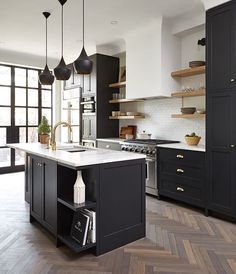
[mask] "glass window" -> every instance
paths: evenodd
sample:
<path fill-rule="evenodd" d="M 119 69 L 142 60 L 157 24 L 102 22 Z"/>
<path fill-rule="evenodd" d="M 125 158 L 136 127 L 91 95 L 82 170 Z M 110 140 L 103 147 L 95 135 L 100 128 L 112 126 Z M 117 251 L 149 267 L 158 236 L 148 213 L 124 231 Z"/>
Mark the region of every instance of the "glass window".
<path fill-rule="evenodd" d="M 7 148 L 1 148 L 0 151 L 0 167 L 6 167 L 10 166 L 11 160 L 11 149 Z"/>
<path fill-rule="evenodd" d="M 9 87 L 0 87 L 0 95 L 1 93 L 0 101 L 0 105 L 6 105 L 10 106 L 11 102 L 11 88 Z"/>
<path fill-rule="evenodd" d="M 36 89 L 29 89 L 28 92 L 28 105 L 31 106 L 38 106 L 38 90 Z"/>
<path fill-rule="evenodd" d="M 51 109 L 43 109 L 42 107 L 42 116 L 46 116 L 46 118 L 47 118 L 50 125 L 51 125 Z"/>
<path fill-rule="evenodd" d="M 22 125 L 26 125 L 26 109 L 24 108 L 15 108 L 15 125 L 18 126 Z"/>
<path fill-rule="evenodd" d="M 38 132 L 37 127 L 29 127 L 28 130 L 28 142 L 38 142 Z"/>
<path fill-rule="evenodd" d="M 19 130 L 19 142 L 21 143 L 25 143 L 26 141 L 26 127 L 20 127 Z"/>
<path fill-rule="evenodd" d="M 0 85 L 9 85 L 10 87 L 11 83 L 11 68 L 7 66 L 0 66 Z"/>
<path fill-rule="evenodd" d="M 2 146 L 6 144 L 6 128 L 0 128 L 0 146 Z"/>
<path fill-rule="evenodd" d="M 20 68 L 15 68 L 15 84 L 16 86 L 20 86 L 25 87 L 26 85 L 26 69 Z"/>
<path fill-rule="evenodd" d="M 38 125 L 38 108 L 29 108 L 28 111 L 28 125 Z"/>
<path fill-rule="evenodd" d="M 42 107 L 51 107 L 51 91 L 49 90 L 42 90 Z"/>
<path fill-rule="evenodd" d="M 15 150 L 15 165 L 17 166 L 26 164 L 25 163 L 25 153 L 23 151 Z"/>
<path fill-rule="evenodd" d="M 0 107 L 0 126 L 10 126 L 11 122 L 11 108 L 9 107 Z"/>
<path fill-rule="evenodd" d="M 31 87 L 38 88 L 38 71 L 36 70 L 28 70 L 28 87 Z"/>
<path fill-rule="evenodd" d="M 22 88 L 16 88 L 15 91 L 15 105 L 18 106 L 26 106 L 26 89 Z"/>

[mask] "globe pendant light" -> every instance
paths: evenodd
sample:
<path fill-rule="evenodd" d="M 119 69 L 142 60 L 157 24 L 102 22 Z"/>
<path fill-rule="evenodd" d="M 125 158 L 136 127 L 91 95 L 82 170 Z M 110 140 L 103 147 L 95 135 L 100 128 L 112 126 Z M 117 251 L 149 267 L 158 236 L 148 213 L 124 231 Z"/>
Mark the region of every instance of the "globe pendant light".
<path fill-rule="evenodd" d="M 68 80 L 70 78 L 71 74 L 71 69 L 68 68 L 65 63 L 63 56 L 63 7 L 67 0 L 58 0 L 60 3 L 62 7 L 61 21 L 62 33 L 62 42 L 61 55 L 61 59 L 58 65 L 54 70 L 54 73 L 57 80 Z"/>
<path fill-rule="evenodd" d="M 39 81 L 41 85 L 52 85 L 54 81 L 54 77 L 50 71 L 49 70 L 47 63 L 47 20 L 48 18 L 51 14 L 48 12 L 43 12 L 43 14 L 46 19 L 46 65 L 43 72 L 39 75 Z"/>
<path fill-rule="evenodd" d="M 93 66 L 93 62 L 88 57 L 84 47 L 84 13 L 84 0 L 83 1 L 83 47 L 79 57 L 74 61 L 74 68 L 78 74 L 84 74 L 82 75 L 90 74 L 92 70 Z"/>

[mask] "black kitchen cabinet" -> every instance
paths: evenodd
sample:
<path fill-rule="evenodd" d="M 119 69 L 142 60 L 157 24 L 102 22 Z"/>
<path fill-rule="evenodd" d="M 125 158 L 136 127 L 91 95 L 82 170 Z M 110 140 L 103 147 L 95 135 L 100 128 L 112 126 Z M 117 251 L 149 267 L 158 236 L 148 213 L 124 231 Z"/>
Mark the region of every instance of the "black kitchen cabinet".
<path fill-rule="evenodd" d="M 207 120 L 206 127 L 207 167 L 207 207 L 211 212 L 236 219 L 236 204 L 235 200 L 236 190 L 236 131 L 236 126 L 235 122 L 236 118 L 236 29 L 236 5 L 235 1 L 231 1 L 207 11 L 207 75 Z"/>
<path fill-rule="evenodd" d="M 25 160 L 25 201 L 28 203 L 30 203 L 30 186 L 31 170 L 31 160 L 29 155 L 27 154 L 26 153 Z"/>
<path fill-rule="evenodd" d="M 182 201 L 191 205 L 200 206 L 198 207 L 206 208 L 206 182 L 205 177 L 206 171 L 205 156 L 205 152 L 191 151 L 177 149 L 165 148 L 158 148 L 158 163 L 159 173 L 158 180 L 158 193 L 159 197 L 168 197 L 177 200 Z"/>
<path fill-rule="evenodd" d="M 236 3 L 229 2 L 227 3 L 212 9 L 207 12 L 207 75 L 208 83 L 207 88 L 208 88 L 207 92 L 219 92 L 223 89 L 236 89 Z"/>
<path fill-rule="evenodd" d="M 31 168 L 30 172 L 31 174 L 30 186 L 31 190 L 30 201 L 30 215 L 38 221 L 53 234 L 56 234 L 57 224 L 56 225 L 57 215 L 57 179 L 55 175 L 57 169 L 56 162 L 48 160 L 35 156 L 29 156 L 31 160 L 30 166 Z"/>

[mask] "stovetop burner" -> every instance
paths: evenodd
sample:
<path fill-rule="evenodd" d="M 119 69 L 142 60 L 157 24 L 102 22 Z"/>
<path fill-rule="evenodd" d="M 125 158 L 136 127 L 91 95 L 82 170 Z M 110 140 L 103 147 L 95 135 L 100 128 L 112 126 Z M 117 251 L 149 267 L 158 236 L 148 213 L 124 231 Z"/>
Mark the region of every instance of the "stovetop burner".
<path fill-rule="evenodd" d="M 152 139 L 133 139 L 131 140 L 125 140 L 124 142 L 132 144 L 137 144 L 154 145 L 163 144 L 178 143 L 178 141 L 168 140 Z"/>

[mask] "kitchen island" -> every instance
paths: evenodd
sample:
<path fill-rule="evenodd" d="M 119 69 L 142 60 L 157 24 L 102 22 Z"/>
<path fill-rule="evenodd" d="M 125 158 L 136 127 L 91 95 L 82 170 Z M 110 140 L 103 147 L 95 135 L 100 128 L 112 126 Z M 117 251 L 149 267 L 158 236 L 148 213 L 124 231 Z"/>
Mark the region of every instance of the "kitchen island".
<path fill-rule="evenodd" d="M 27 189 L 30 199 L 30 222 L 36 221 L 53 234 L 55 238 L 57 246 L 65 244 L 76 252 L 80 252 L 86 249 L 93 249 L 97 255 L 99 255 L 136 240 L 145 237 L 145 156 L 122 152 L 88 148 L 80 146 L 59 146 L 57 150 L 53 151 L 38 143 L 33 143 L 29 144 L 8 144 L 9 147 L 26 152 L 26 180 L 29 184 Z M 82 246 L 71 236 L 71 229 L 74 213 L 84 209 L 90 209 L 96 212 L 96 243 L 89 243 Z M 77 170 L 82 171 L 82 175 L 86 188 L 86 201 L 82 204 L 75 204 L 73 201 L 73 187 L 77 177 Z"/>

